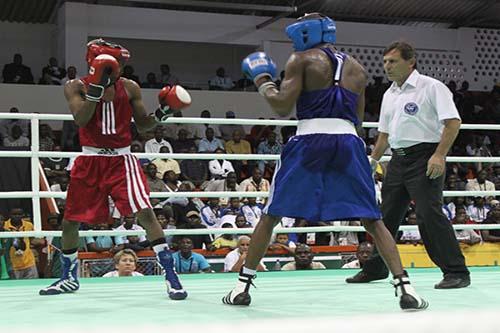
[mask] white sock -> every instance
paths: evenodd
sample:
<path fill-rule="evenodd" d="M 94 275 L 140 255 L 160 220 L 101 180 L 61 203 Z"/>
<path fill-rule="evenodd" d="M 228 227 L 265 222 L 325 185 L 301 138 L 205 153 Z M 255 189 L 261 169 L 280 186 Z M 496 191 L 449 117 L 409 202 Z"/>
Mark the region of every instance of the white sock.
<path fill-rule="evenodd" d="M 256 270 L 253 270 L 246 267 L 243 267 L 242 272 L 243 274 L 254 275 L 256 274 Z"/>
<path fill-rule="evenodd" d="M 169 247 L 167 243 L 162 243 L 164 244 L 160 244 L 153 246 L 153 249 L 156 254 L 164 250 L 165 250 L 165 247 L 168 251 Z"/>

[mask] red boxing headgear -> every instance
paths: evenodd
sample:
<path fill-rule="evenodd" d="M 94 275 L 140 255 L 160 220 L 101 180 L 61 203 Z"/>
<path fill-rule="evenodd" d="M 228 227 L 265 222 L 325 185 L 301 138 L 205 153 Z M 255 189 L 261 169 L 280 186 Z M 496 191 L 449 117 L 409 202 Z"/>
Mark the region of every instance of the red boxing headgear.
<path fill-rule="evenodd" d="M 86 60 L 90 67 L 91 62 L 99 55 L 103 54 L 107 54 L 112 56 L 117 59 L 120 63 L 124 63 L 126 61 L 130 58 L 130 52 L 126 49 L 120 45 L 108 42 L 101 38 L 97 39 L 91 41 L 87 43 L 87 51 Z"/>

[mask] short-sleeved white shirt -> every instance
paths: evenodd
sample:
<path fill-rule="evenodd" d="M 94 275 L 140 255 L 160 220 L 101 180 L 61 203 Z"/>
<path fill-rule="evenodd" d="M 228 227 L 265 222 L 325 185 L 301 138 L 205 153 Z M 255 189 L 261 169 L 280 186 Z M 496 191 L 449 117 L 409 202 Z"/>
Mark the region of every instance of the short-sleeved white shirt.
<path fill-rule="evenodd" d="M 383 97 L 378 128 L 379 132 L 388 133 L 388 140 L 391 148 L 406 148 L 421 143 L 436 143 L 440 142 L 445 120 L 450 119 L 461 119 L 454 103 L 451 91 L 440 81 L 419 73 L 415 69 L 400 88 L 395 81 L 385 93 Z"/>

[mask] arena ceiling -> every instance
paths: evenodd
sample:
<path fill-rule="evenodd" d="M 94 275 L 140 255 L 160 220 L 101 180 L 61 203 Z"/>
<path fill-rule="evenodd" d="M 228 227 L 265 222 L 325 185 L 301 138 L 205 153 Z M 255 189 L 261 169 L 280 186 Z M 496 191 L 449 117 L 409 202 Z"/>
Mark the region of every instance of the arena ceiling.
<path fill-rule="evenodd" d="M 335 19 L 344 21 L 447 28 L 471 27 L 492 28 L 500 29 L 500 0 L 0 0 L 0 21 L 35 23 L 54 23 L 57 10 L 64 2 L 78 2 L 82 3 L 165 9 L 262 16 L 262 23 L 256 27 L 262 27 L 284 17 L 297 17 L 308 12 L 321 12 Z M 272 17 L 271 21 L 264 17 Z"/>

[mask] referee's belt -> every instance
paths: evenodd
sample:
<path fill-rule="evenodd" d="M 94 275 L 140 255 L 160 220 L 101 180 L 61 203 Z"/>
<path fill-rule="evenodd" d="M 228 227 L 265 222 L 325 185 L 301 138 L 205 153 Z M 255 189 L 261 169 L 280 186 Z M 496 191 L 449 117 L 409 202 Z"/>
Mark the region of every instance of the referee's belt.
<path fill-rule="evenodd" d="M 394 155 L 401 156 L 405 156 L 424 151 L 428 151 L 437 147 L 438 143 L 421 143 L 409 147 L 401 148 L 397 148 L 391 149 Z"/>
<path fill-rule="evenodd" d="M 118 148 L 102 148 L 87 146 L 83 146 L 82 149 L 82 153 L 85 155 L 111 156 L 124 155 L 131 154 L 131 151 L 130 146 Z"/>

